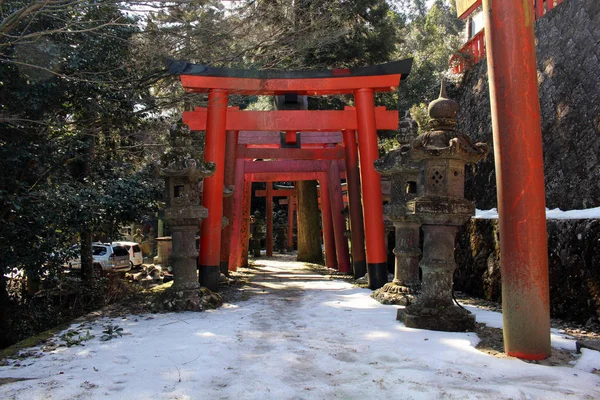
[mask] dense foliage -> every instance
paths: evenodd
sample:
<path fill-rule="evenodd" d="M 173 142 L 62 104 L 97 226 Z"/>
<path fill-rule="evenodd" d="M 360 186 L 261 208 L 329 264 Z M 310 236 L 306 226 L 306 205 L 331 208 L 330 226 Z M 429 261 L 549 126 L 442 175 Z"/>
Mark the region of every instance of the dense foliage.
<path fill-rule="evenodd" d="M 63 249 L 75 240 L 82 229 L 104 234 L 103 238 L 116 239 L 119 225 L 142 217 L 154 208 L 157 194 L 151 168 L 146 166 L 144 145 L 146 133 L 152 130 L 154 122 L 142 110 L 154 103 L 148 88 L 139 84 L 140 74 L 132 63 L 129 40 L 138 30 L 133 20 L 123 15 L 114 4 L 107 3 L 99 6 L 60 10 L 60 19 L 56 14 L 23 20 L 10 31 L 25 36 L 49 29 L 56 32 L 11 44 L 10 37 L 3 42 L 0 69 L 0 158 L 2 177 L 0 184 L 0 206 L 3 222 L 0 226 L 0 271 L 5 272 L 11 268 L 39 269 L 51 265 L 47 262 L 61 255 L 56 249 Z M 4 8 L 20 3 L 4 2 Z"/>

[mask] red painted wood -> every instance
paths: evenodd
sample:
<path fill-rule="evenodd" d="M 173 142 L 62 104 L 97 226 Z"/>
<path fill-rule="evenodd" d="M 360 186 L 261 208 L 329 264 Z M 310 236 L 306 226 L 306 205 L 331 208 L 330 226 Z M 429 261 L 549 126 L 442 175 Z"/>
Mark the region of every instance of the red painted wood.
<path fill-rule="evenodd" d="M 283 160 L 281 161 L 246 161 L 245 168 L 246 173 L 262 173 L 275 172 L 281 174 L 289 173 L 291 177 L 294 174 L 301 172 L 323 172 L 328 170 L 328 165 L 326 160 Z M 341 161 L 337 161 L 341 168 L 345 169 L 345 164 Z M 295 179 L 282 179 L 282 181 L 289 181 Z"/>
<path fill-rule="evenodd" d="M 327 95 L 352 93 L 356 89 L 367 87 L 377 91 L 393 91 L 400 85 L 401 74 L 389 74 L 391 75 L 367 76 L 357 76 L 313 79 L 260 79 L 229 77 L 220 77 L 185 75 L 180 75 L 182 85 L 186 92 L 197 92 L 204 93 L 212 89 L 223 89 L 235 94 L 252 95 L 270 95 L 290 93 L 296 93 L 300 95 Z"/>
<path fill-rule="evenodd" d="M 273 205 L 272 182 L 267 182 L 266 197 L 266 231 L 266 255 L 272 258 L 273 254 Z"/>
<path fill-rule="evenodd" d="M 256 159 L 273 159 L 310 160 L 320 160 L 343 159 L 344 155 L 344 151 L 343 147 L 338 147 L 325 149 L 289 148 L 247 148 L 243 145 L 239 145 L 237 150 L 239 158 Z"/>
<path fill-rule="evenodd" d="M 544 0 L 533 0 L 535 7 L 535 13 L 536 19 L 538 19 L 544 15 Z"/>
<path fill-rule="evenodd" d="M 234 272 L 240 265 L 240 259 L 242 238 L 241 234 L 242 228 L 242 220 L 244 215 L 243 211 L 244 179 L 244 160 L 238 159 L 236 161 L 235 176 L 235 187 L 233 196 L 232 223 L 231 221 L 232 231 L 231 241 L 229 245 L 229 269 Z"/>
<path fill-rule="evenodd" d="M 475 64 L 485 57 L 485 37 L 484 29 L 472 38 L 461 48 L 460 52 L 469 54 L 473 56 L 467 64 L 460 56 L 454 55 L 450 58 L 450 64 L 453 68 L 453 72 L 457 74 L 461 73 L 468 69 L 470 64 Z M 541 18 L 548 12 L 563 2 L 563 0 L 531 0 L 531 6 L 536 20 Z M 464 14 L 463 18 L 467 16 L 472 10 Z"/>
<path fill-rule="evenodd" d="M 297 135 L 296 131 L 286 131 L 285 138 L 286 145 L 287 144 L 296 144 L 297 142 Z"/>
<path fill-rule="evenodd" d="M 329 187 L 328 173 L 319 173 L 319 182 L 321 189 L 321 209 L 322 227 L 325 256 L 325 263 L 328 268 L 338 268 L 333 222 L 332 217 L 331 201 Z"/>
<path fill-rule="evenodd" d="M 231 196 L 223 198 L 223 215 L 229 220 L 229 224 L 221 231 L 221 238 L 220 261 L 221 265 L 229 263 L 230 247 L 232 232 L 234 196 Z M 224 185 L 227 187 L 235 184 L 236 151 L 238 138 L 238 131 L 227 131 L 225 162 Z"/>
<path fill-rule="evenodd" d="M 541 123 L 534 36 L 534 17 L 530 3 L 517 0 L 493 1 L 483 0 L 488 54 L 487 58 L 493 130 L 499 217 L 504 339 L 504 347 L 507 354 L 526 359 L 542 359 L 550 355 L 550 321 L 548 259 L 545 205 L 544 166 L 542 151 Z"/>
<path fill-rule="evenodd" d="M 242 213 L 243 217 L 242 220 L 241 245 L 240 266 L 244 267 L 248 267 L 250 231 L 251 198 L 251 190 L 252 182 L 249 180 L 247 174 L 244 179 L 243 207 Z"/>
<path fill-rule="evenodd" d="M 380 175 L 374 170 L 374 161 L 379 157 L 377 135 L 375 123 L 373 90 L 367 89 L 362 89 L 355 92 L 355 99 L 358 111 L 358 146 L 360 157 L 360 169 L 366 244 L 366 256 L 368 264 L 385 263 L 387 259 L 385 244 L 382 199 Z"/>
<path fill-rule="evenodd" d="M 356 110 L 350 107 L 343 110 L 288 110 L 266 111 L 242 111 L 232 108 L 227 110 L 226 130 L 251 131 L 286 131 L 290 130 L 299 131 L 339 131 L 345 129 L 357 130 Z M 386 107 L 376 107 L 376 129 L 385 130 L 393 130 L 397 129 L 398 112 L 384 109 Z M 193 111 L 187 111 L 183 113 L 183 122 L 189 126 L 191 130 L 206 130 L 206 108 L 197 108 Z"/>
<path fill-rule="evenodd" d="M 267 131 L 241 131 L 238 140 L 238 144 L 253 145 L 275 144 L 277 148 L 280 146 L 280 136 L 279 132 Z M 301 132 L 301 140 L 302 146 L 317 144 L 340 143 L 342 142 L 342 136 L 340 132 L 310 132 Z"/>
<path fill-rule="evenodd" d="M 292 181 L 317 180 L 320 172 L 257 172 L 255 173 L 249 174 L 252 182 L 271 182 Z"/>
<path fill-rule="evenodd" d="M 272 193 L 273 197 L 288 197 L 295 196 L 297 190 L 293 189 L 272 189 Z M 267 196 L 267 191 L 265 190 L 255 190 L 255 197 L 263 197 Z"/>
<path fill-rule="evenodd" d="M 358 164 L 358 151 L 355 132 L 347 130 L 343 132 L 345 148 L 345 161 L 346 165 L 348 202 L 351 234 L 351 241 L 352 259 L 355 264 L 360 263 L 365 261 L 364 229 L 361 203 L 360 186 L 360 178 Z"/>
<path fill-rule="evenodd" d="M 208 98 L 209 105 L 208 110 L 204 157 L 207 162 L 214 162 L 216 166 L 215 174 L 204 179 L 203 188 L 203 206 L 208 209 L 208 217 L 203 221 L 201 229 L 201 240 L 199 260 L 201 267 L 218 267 L 220 263 L 221 230 L 223 210 L 223 191 L 225 151 L 226 143 L 225 126 L 228 97 L 226 92 L 217 89 L 210 92 Z M 212 290 L 216 290 L 215 282 L 210 281 L 207 287 Z"/>
<path fill-rule="evenodd" d="M 482 2 L 481 0 L 478 0 L 475 2 L 467 9 L 458 16 L 459 19 L 465 19 L 470 15 L 479 7 L 480 7 Z"/>
<path fill-rule="evenodd" d="M 348 244 L 348 240 L 345 235 L 346 227 L 346 219 L 342 213 L 344 206 L 341 184 L 339 174 L 338 164 L 330 161 L 328 174 L 327 178 L 329 183 L 329 189 L 331 208 L 338 267 L 340 272 L 350 272 L 350 261 Z"/>

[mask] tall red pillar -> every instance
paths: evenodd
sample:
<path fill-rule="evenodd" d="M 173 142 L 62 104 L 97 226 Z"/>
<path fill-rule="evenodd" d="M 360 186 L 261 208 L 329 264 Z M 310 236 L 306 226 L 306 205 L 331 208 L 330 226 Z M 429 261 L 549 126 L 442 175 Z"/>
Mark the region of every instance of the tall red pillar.
<path fill-rule="evenodd" d="M 358 145 L 360 157 L 360 170 L 366 245 L 366 253 L 369 288 L 374 289 L 381 288 L 387 281 L 387 260 L 383 216 L 383 207 L 380 175 L 374 170 L 374 162 L 379 156 L 375 116 L 374 97 L 373 89 L 357 89 L 354 94 L 357 112 L 358 140 Z"/>
<path fill-rule="evenodd" d="M 244 267 L 248 267 L 249 246 L 250 234 L 250 224 L 251 202 L 251 194 L 252 182 L 246 175 L 244 182 L 243 204 L 242 215 L 242 221 L 241 242 L 241 253 L 239 259 L 239 266 Z"/>
<path fill-rule="evenodd" d="M 358 152 L 355 134 L 354 130 L 343 130 L 343 136 L 345 151 L 346 175 L 351 238 L 351 247 L 353 274 L 355 278 L 363 277 L 367 271 L 364 242 L 364 231 L 360 189 L 360 178 L 358 164 Z"/>
<path fill-rule="evenodd" d="M 199 267 L 199 283 L 213 292 L 218 289 L 220 258 L 221 231 L 223 211 L 223 192 L 226 139 L 225 131 L 228 100 L 228 95 L 225 90 L 217 89 L 211 89 L 208 96 L 208 108 L 205 147 L 205 161 L 215 163 L 216 169 L 214 176 L 204 178 L 203 191 L 203 206 L 208 209 L 208 217 L 202 222 Z"/>
<path fill-rule="evenodd" d="M 344 206 L 343 196 L 341 187 L 339 166 L 337 160 L 328 162 L 328 178 L 332 218 L 338 266 L 339 271 L 347 273 L 350 272 L 350 262 L 349 255 L 348 240 L 345 235 L 346 225 L 346 219 L 342 213 Z"/>
<path fill-rule="evenodd" d="M 273 256 L 273 189 L 273 182 L 266 182 L 266 238 L 266 254 L 269 258 Z"/>
<path fill-rule="evenodd" d="M 244 182 L 244 160 L 239 158 L 236 162 L 234 188 L 232 212 L 231 231 L 231 238 L 229 246 L 229 269 L 235 271 L 240 265 L 239 253 L 241 255 L 241 235 L 244 215 L 243 210 L 244 191 L 245 187 Z"/>
<path fill-rule="evenodd" d="M 326 266 L 329 268 L 337 268 L 337 258 L 333 225 L 331 209 L 331 204 L 328 178 L 326 173 L 320 173 L 319 181 L 320 185 L 321 210 L 322 224 L 323 238 L 325 254 Z"/>
<path fill-rule="evenodd" d="M 223 199 L 223 215 L 229 220 L 229 224 L 222 230 L 221 235 L 220 264 L 220 272 L 224 274 L 228 274 L 229 268 L 230 245 L 232 237 L 233 213 L 234 196 L 228 196 Z M 225 169 L 224 178 L 224 185 L 227 187 L 235 185 L 236 150 L 239 132 L 237 131 L 226 131 L 226 137 Z"/>
<path fill-rule="evenodd" d="M 548 258 L 545 207 L 544 167 L 543 162 L 539 100 L 533 24 L 535 20 L 531 3 L 518 0 L 483 0 L 492 119 L 499 217 L 502 288 L 504 346 L 507 354 L 524 359 L 542 359 L 550 355 L 550 328 Z"/>

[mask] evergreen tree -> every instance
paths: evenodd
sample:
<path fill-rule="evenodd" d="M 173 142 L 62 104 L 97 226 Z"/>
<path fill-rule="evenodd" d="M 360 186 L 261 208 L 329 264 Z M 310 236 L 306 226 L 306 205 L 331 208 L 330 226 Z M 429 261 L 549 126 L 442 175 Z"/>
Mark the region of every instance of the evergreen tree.
<path fill-rule="evenodd" d="M 62 252 L 78 234 L 85 238 L 89 248 L 90 232 L 103 231 L 106 237 L 117 239 L 117 228 L 121 223 L 139 218 L 153 208 L 157 186 L 148 169 L 144 167 L 146 154 L 143 150 L 144 132 L 152 130 L 153 120 L 142 110 L 153 105 L 148 89 L 138 84 L 141 73 L 131 61 L 130 40 L 137 31 L 136 21 L 123 15 L 113 2 L 78 2 L 79 8 L 62 8 L 54 13 L 43 13 L 32 19 L 24 19 L 8 31 L 8 36 L 33 37 L 35 41 L 18 40 L 13 44 L 4 38 L 0 68 L 0 160 L 2 172 L 0 187 L 0 204 L 2 223 L 0 227 L 0 252 L 7 255 L 0 262 L 2 276 L 9 268 L 19 268 L 38 273 L 61 264 L 69 254 Z M 88 252 L 84 273 L 91 269 L 91 253 Z M 9 1 L 3 3 L 3 7 L 22 4 L 27 2 Z"/>

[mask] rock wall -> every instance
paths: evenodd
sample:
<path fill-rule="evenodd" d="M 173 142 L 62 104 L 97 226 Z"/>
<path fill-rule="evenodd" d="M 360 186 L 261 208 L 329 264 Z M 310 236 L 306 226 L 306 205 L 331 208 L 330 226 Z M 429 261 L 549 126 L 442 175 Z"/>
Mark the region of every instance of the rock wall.
<path fill-rule="evenodd" d="M 575 321 L 582 324 L 597 322 L 600 312 L 600 220 L 548 220 L 547 224 L 548 234 L 551 317 Z M 456 247 L 456 259 L 459 266 L 455 274 L 455 289 L 494 301 L 501 301 L 501 282 L 499 256 L 498 221 L 487 219 L 473 219 L 458 231 Z"/>
<path fill-rule="evenodd" d="M 535 31 L 537 46 L 538 78 L 540 95 L 545 168 L 546 200 L 548 208 L 575 209 L 600 207 L 600 0 L 567 0 L 536 22 Z M 467 72 L 461 85 L 449 94 L 460 104 L 459 127 L 477 141 L 487 142 L 493 149 L 487 71 L 485 59 Z M 465 189 L 467 197 L 475 202 L 479 210 L 497 207 L 493 152 L 487 160 L 478 164 L 468 176 Z"/>

